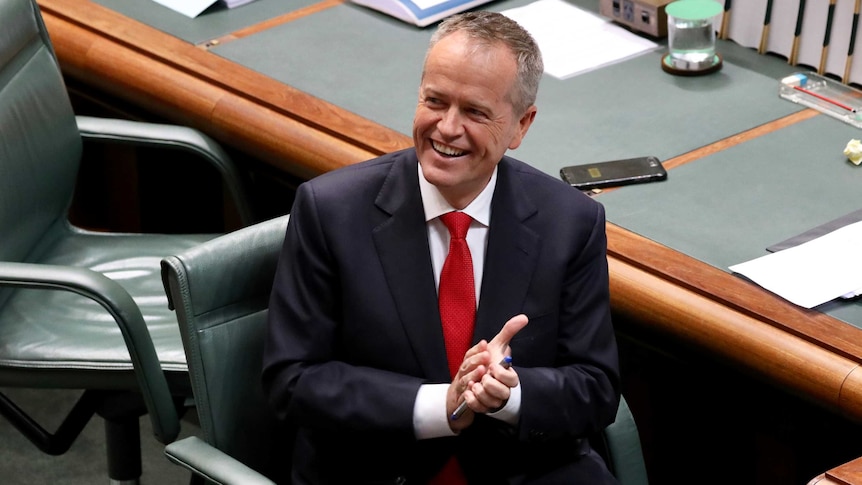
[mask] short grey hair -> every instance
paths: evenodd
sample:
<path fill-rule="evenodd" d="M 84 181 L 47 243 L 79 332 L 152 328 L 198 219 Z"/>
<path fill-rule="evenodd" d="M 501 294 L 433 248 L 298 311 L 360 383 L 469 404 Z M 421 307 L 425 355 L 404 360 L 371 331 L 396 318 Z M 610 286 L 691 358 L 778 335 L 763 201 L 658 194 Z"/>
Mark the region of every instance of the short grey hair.
<path fill-rule="evenodd" d="M 463 32 L 472 40 L 487 44 L 502 43 L 512 52 L 516 60 L 518 70 L 516 88 L 512 101 L 515 112 L 520 116 L 531 106 L 535 104 L 539 85 L 544 69 L 540 49 L 529 32 L 513 20 L 499 13 L 487 11 L 475 11 L 457 14 L 449 17 L 440 23 L 430 40 L 429 51 L 444 37 L 457 32 Z"/>

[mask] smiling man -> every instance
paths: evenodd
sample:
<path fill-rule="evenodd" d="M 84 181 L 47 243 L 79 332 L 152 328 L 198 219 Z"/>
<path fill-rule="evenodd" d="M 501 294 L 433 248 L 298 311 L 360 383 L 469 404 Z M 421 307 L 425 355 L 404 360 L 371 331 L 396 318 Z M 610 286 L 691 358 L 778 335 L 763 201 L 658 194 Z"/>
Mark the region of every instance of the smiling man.
<path fill-rule="evenodd" d="M 617 349 L 610 317 L 604 210 L 601 205 L 566 184 L 506 155 L 520 145 L 538 112 L 534 102 L 543 70 L 541 55 L 531 36 L 515 22 L 495 12 L 471 12 L 449 18 L 438 27 L 427 51 L 413 126 L 414 147 L 325 174 L 299 186 L 271 295 L 263 383 L 275 412 L 298 427 L 291 481 L 300 484 L 458 483 L 519 484 L 616 484 L 587 438 L 612 422 L 620 399 Z"/>

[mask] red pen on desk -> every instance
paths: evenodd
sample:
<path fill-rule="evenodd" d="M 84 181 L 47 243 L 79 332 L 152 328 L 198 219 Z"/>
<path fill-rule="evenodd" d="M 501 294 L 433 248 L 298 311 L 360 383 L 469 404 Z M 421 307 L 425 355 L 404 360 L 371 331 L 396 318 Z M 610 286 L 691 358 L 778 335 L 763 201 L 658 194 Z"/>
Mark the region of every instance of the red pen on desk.
<path fill-rule="evenodd" d="M 812 91 L 804 88 L 800 86 L 792 86 L 794 89 L 839 107 L 853 113 L 857 113 L 857 109 L 851 107 L 845 104 L 838 101 L 819 94 Z"/>
<path fill-rule="evenodd" d="M 462 401 L 450 417 L 451 420 L 456 420 L 462 415 L 463 415 L 467 408 L 467 404 L 466 400 Z M 512 358 L 511 356 L 506 356 L 501 360 L 499 364 L 507 369 L 511 366 Z"/>

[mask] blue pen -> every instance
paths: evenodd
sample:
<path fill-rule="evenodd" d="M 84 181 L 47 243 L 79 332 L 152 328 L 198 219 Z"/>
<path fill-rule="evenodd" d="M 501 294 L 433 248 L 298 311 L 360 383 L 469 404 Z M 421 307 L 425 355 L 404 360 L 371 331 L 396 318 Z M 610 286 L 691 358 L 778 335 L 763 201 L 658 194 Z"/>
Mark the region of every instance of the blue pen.
<path fill-rule="evenodd" d="M 468 408 L 466 400 L 462 401 L 450 417 L 451 420 L 457 420 Z M 512 358 L 511 356 L 506 356 L 501 360 L 499 364 L 505 368 L 509 368 L 511 366 Z"/>

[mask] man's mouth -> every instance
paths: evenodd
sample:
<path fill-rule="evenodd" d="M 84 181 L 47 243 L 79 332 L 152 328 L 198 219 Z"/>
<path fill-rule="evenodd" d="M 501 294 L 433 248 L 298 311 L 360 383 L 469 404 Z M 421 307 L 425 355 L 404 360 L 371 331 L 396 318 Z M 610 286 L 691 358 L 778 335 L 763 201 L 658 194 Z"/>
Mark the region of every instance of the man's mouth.
<path fill-rule="evenodd" d="M 431 144 L 434 150 L 440 154 L 447 157 L 456 157 L 461 156 L 467 153 L 466 151 L 462 150 L 446 145 L 440 143 L 432 140 Z"/>

